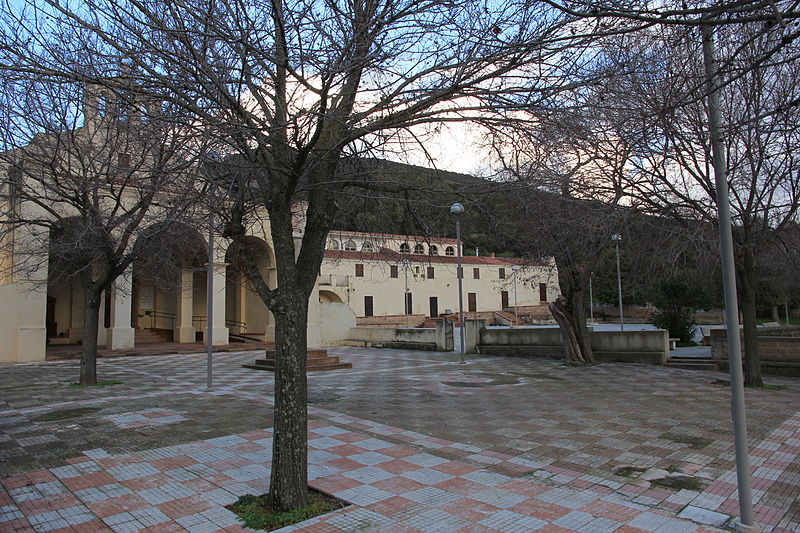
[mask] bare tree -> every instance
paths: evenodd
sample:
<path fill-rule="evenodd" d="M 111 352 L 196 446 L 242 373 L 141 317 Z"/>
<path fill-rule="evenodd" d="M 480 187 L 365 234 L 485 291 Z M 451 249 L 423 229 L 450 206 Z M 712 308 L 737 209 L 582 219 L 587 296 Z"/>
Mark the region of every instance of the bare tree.
<path fill-rule="evenodd" d="M 402 141 L 419 139 L 426 125 L 486 118 L 489 110 L 513 110 L 545 105 L 553 95 L 576 82 L 568 75 L 585 60 L 576 45 L 591 38 L 592 28 L 568 26 L 575 17 L 563 16 L 540 4 L 372 0 L 284 3 L 280 0 L 231 3 L 194 0 L 146 3 L 87 0 L 79 11 L 54 0 L 30 0 L 22 16 L 6 15 L 14 32 L 7 32 L 0 62 L 4 67 L 84 79 L 84 71 L 60 59 L 64 35 L 87 50 L 94 63 L 113 71 L 124 60 L 151 94 L 183 110 L 188 123 L 201 125 L 204 135 L 214 139 L 218 152 L 230 155 L 216 180 L 229 194 L 218 215 L 224 220 L 224 233 L 240 251 L 249 278 L 276 320 L 275 433 L 270 491 L 273 506 L 284 510 L 305 504 L 307 487 L 306 334 L 308 300 L 316 282 L 327 233 L 336 217 L 338 199 L 351 184 L 365 184 L 341 162 L 366 153 L 402 150 Z M 265 214 L 269 216 L 269 230 L 277 266 L 277 287 L 268 287 L 245 247 L 246 227 Z M 297 201 L 304 205 L 302 224 L 298 224 Z M 105 86 L 118 88 L 112 79 Z"/>
<path fill-rule="evenodd" d="M 5 170 L 3 184 L 9 202 L 0 219 L 0 241 L 9 260 L 4 266 L 7 275 L 23 277 L 48 266 L 48 276 L 39 283 L 78 284 L 83 290 L 84 315 L 81 352 L 80 385 L 91 385 L 97 382 L 96 362 L 99 318 L 103 292 L 109 292 L 117 279 L 125 275 L 140 252 L 149 248 L 148 241 L 184 217 L 193 197 L 186 178 L 193 162 L 188 158 L 197 139 L 175 129 L 167 130 L 154 115 L 160 113 L 159 103 L 144 97 L 128 79 L 124 90 L 109 91 L 98 85 L 89 86 L 61 79 L 7 72 L 3 76 L 3 120 L 5 124 L 0 164 Z M 165 254 L 156 254 L 163 263 Z"/>
<path fill-rule="evenodd" d="M 731 203 L 737 282 L 744 327 L 745 383 L 759 387 L 762 382 L 759 363 L 756 326 L 757 282 L 760 256 L 787 227 L 796 223 L 800 199 L 800 179 L 795 154 L 799 140 L 796 79 L 798 74 L 794 47 L 786 46 L 764 63 L 761 51 L 776 47 L 775 41 L 783 41 L 782 34 L 739 26 L 723 32 L 723 87 L 721 91 L 725 164 Z M 634 135 L 637 139 L 630 193 L 643 205 L 678 218 L 716 223 L 717 209 L 707 121 L 701 98 L 704 93 L 702 65 L 697 36 L 681 31 L 676 34 L 676 46 L 669 52 L 675 56 L 664 58 L 670 66 L 654 84 L 652 78 L 645 83 L 663 89 L 661 99 L 630 98 L 631 93 L 641 96 L 649 92 L 641 80 L 633 76 L 624 90 L 628 103 L 636 102 L 636 115 L 647 114 Z"/>

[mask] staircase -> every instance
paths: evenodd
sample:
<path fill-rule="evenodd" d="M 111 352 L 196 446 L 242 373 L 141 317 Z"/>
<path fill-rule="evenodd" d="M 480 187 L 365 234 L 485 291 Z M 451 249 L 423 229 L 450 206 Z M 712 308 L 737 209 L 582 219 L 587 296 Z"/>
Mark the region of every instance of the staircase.
<path fill-rule="evenodd" d="M 143 344 L 154 344 L 159 343 L 172 342 L 172 332 L 168 330 L 158 329 L 135 329 L 135 337 L 134 341 L 136 346 Z"/>
<path fill-rule="evenodd" d="M 715 371 L 719 370 L 717 364 L 712 359 L 710 355 L 701 357 L 695 356 L 679 356 L 671 355 L 665 366 L 691 370 L 698 370 Z"/>
<path fill-rule="evenodd" d="M 341 362 L 338 356 L 328 356 L 327 349 L 321 348 L 307 350 L 306 372 L 352 368 L 352 363 L 346 362 Z M 256 359 L 253 364 L 243 364 L 243 368 L 268 371 L 275 371 L 275 349 L 265 350 L 265 359 Z"/>

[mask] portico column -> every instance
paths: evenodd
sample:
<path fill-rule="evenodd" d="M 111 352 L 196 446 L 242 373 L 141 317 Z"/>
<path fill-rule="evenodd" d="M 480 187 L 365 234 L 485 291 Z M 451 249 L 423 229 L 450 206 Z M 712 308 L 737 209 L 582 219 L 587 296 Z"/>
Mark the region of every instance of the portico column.
<path fill-rule="evenodd" d="M 131 326 L 132 292 L 132 270 L 130 266 L 125 272 L 115 280 L 112 290 L 111 305 L 111 327 L 108 332 L 108 347 L 113 350 L 120 349 L 126 349 L 134 347 L 134 330 Z"/>
<path fill-rule="evenodd" d="M 70 305 L 71 309 L 70 316 L 70 327 L 68 331 L 68 336 L 71 343 L 76 343 L 82 339 L 83 331 L 84 312 L 83 305 L 83 288 L 78 284 L 73 282 L 71 290 L 71 300 Z M 102 322 L 102 313 L 99 320 Z"/>
<path fill-rule="evenodd" d="M 191 343 L 195 342 L 195 329 L 192 322 L 193 314 L 193 293 L 194 289 L 193 285 L 194 271 L 183 269 L 180 274 L 180 284 L 177 296 L 176 308 L 177 312 L 176 323 L 173 334 L 173 341 L 181 343 Z"/>
<path fill-rule="evenodd" d="M 226 274 L 227 263 L 215 260 L 212 266 L 213 274 L 213 293 L 207 296 L 211 301 L 213 309 L 213 323 L 207 325 L 204 331 L 204 339 L 208 338 L 210 328 L 210 333 L 213 345 L 225 345 L 229 344 L 228 329 L 226 326 Z M 219 250 L 218 245 L 214 249 Z"/>
<path fill-rule="evenodd" d="M 264 337 L 264 342 L 274 342 L 275 338 L 275 321 L 272 313 L 267 307 L 266 314 L 267 320 Z M 266 281 L 269 288 L 273 289 L 277 287 L 277 269 L 273 266 L 266 269 Z"/>

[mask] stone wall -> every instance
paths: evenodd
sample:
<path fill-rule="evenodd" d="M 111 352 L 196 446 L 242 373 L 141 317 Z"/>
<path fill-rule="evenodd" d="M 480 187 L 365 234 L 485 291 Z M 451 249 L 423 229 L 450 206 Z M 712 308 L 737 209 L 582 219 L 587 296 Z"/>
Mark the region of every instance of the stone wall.
<path fill-rule="evenodd" d="M 774 375 L 800 376 L 800 326 L 783 326 L 771 328 L 758 328 L 758 339 L 759 353 L 762 373 Z M 723 329 L 711 330 L 710 339 L 712 350 L 712 358 L 721 370 L 728 371 L 728 353 L 727 332 Z M 743 359 L 747 357 L 744 351 L 744 344 L 742 339 Z"/>
<path fill-rule="evenodd" d="M 667 330 L 648 330 L 619 332 L 612 331 L 600 332 L 590 332 L 591 343 L 596 360 L 600 362 L 625 362 L 645 364 L 664 364 L 668 358 L 669 347 Z M 480 332 L 480 341 L 476 347 L 477 353 L 495 355 L 564 358 L 563 339 L 559 328 L 525 328 L 487 329 L 483 328 Z"/>

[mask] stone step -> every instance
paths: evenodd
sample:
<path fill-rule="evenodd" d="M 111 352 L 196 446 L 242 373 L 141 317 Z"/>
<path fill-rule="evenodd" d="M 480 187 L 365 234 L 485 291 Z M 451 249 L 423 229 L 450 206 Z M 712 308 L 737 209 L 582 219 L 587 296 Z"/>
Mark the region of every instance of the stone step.
<path fill-rule="evenodd" d="M 340 358 L 337 356 L 326 356 L 328 357 L 323 357 L 307 358 L 307 366 L 338 363 Z M 263 359 L 256 359 L 254 364 L 259 365 L 266 364 L 270 365 L 274 365 L 275 361 L 275 357 L 270 357 Z"/>
<path fill-rule="evenodd" d="M 322 371 L 352 368 L 352 363 L 346 362 L 339 362 L 335 363 L 318 365 L 311 365 L 307 366 L 307 372 L 318 371 Z M 267 371 L 275 371 L 274 365 L 268 364 L 252 364 L 254 365 L 244 364 L 242 368 Z"/>
<path fill-rule="evenodd" d="M 671 357 L 669 361 L 667 361 L 666 366 L 674 368 L 678 368 L 692 370 L 706 370 L 715 371 L 719 369 L 717 365 L 710 357 L 697 358 L 699 357 Z"/>
<path fill-rule="evenodd" d="M 318 358 L 322 358 L 327 357 L 327 349 L 323 348 L 309 348 L 307 351 L 307 359 Z M 267 359 L 274 359 L 276 354 L 276 349 L 269 349 L 265 351 L 265 355 Z"/>

